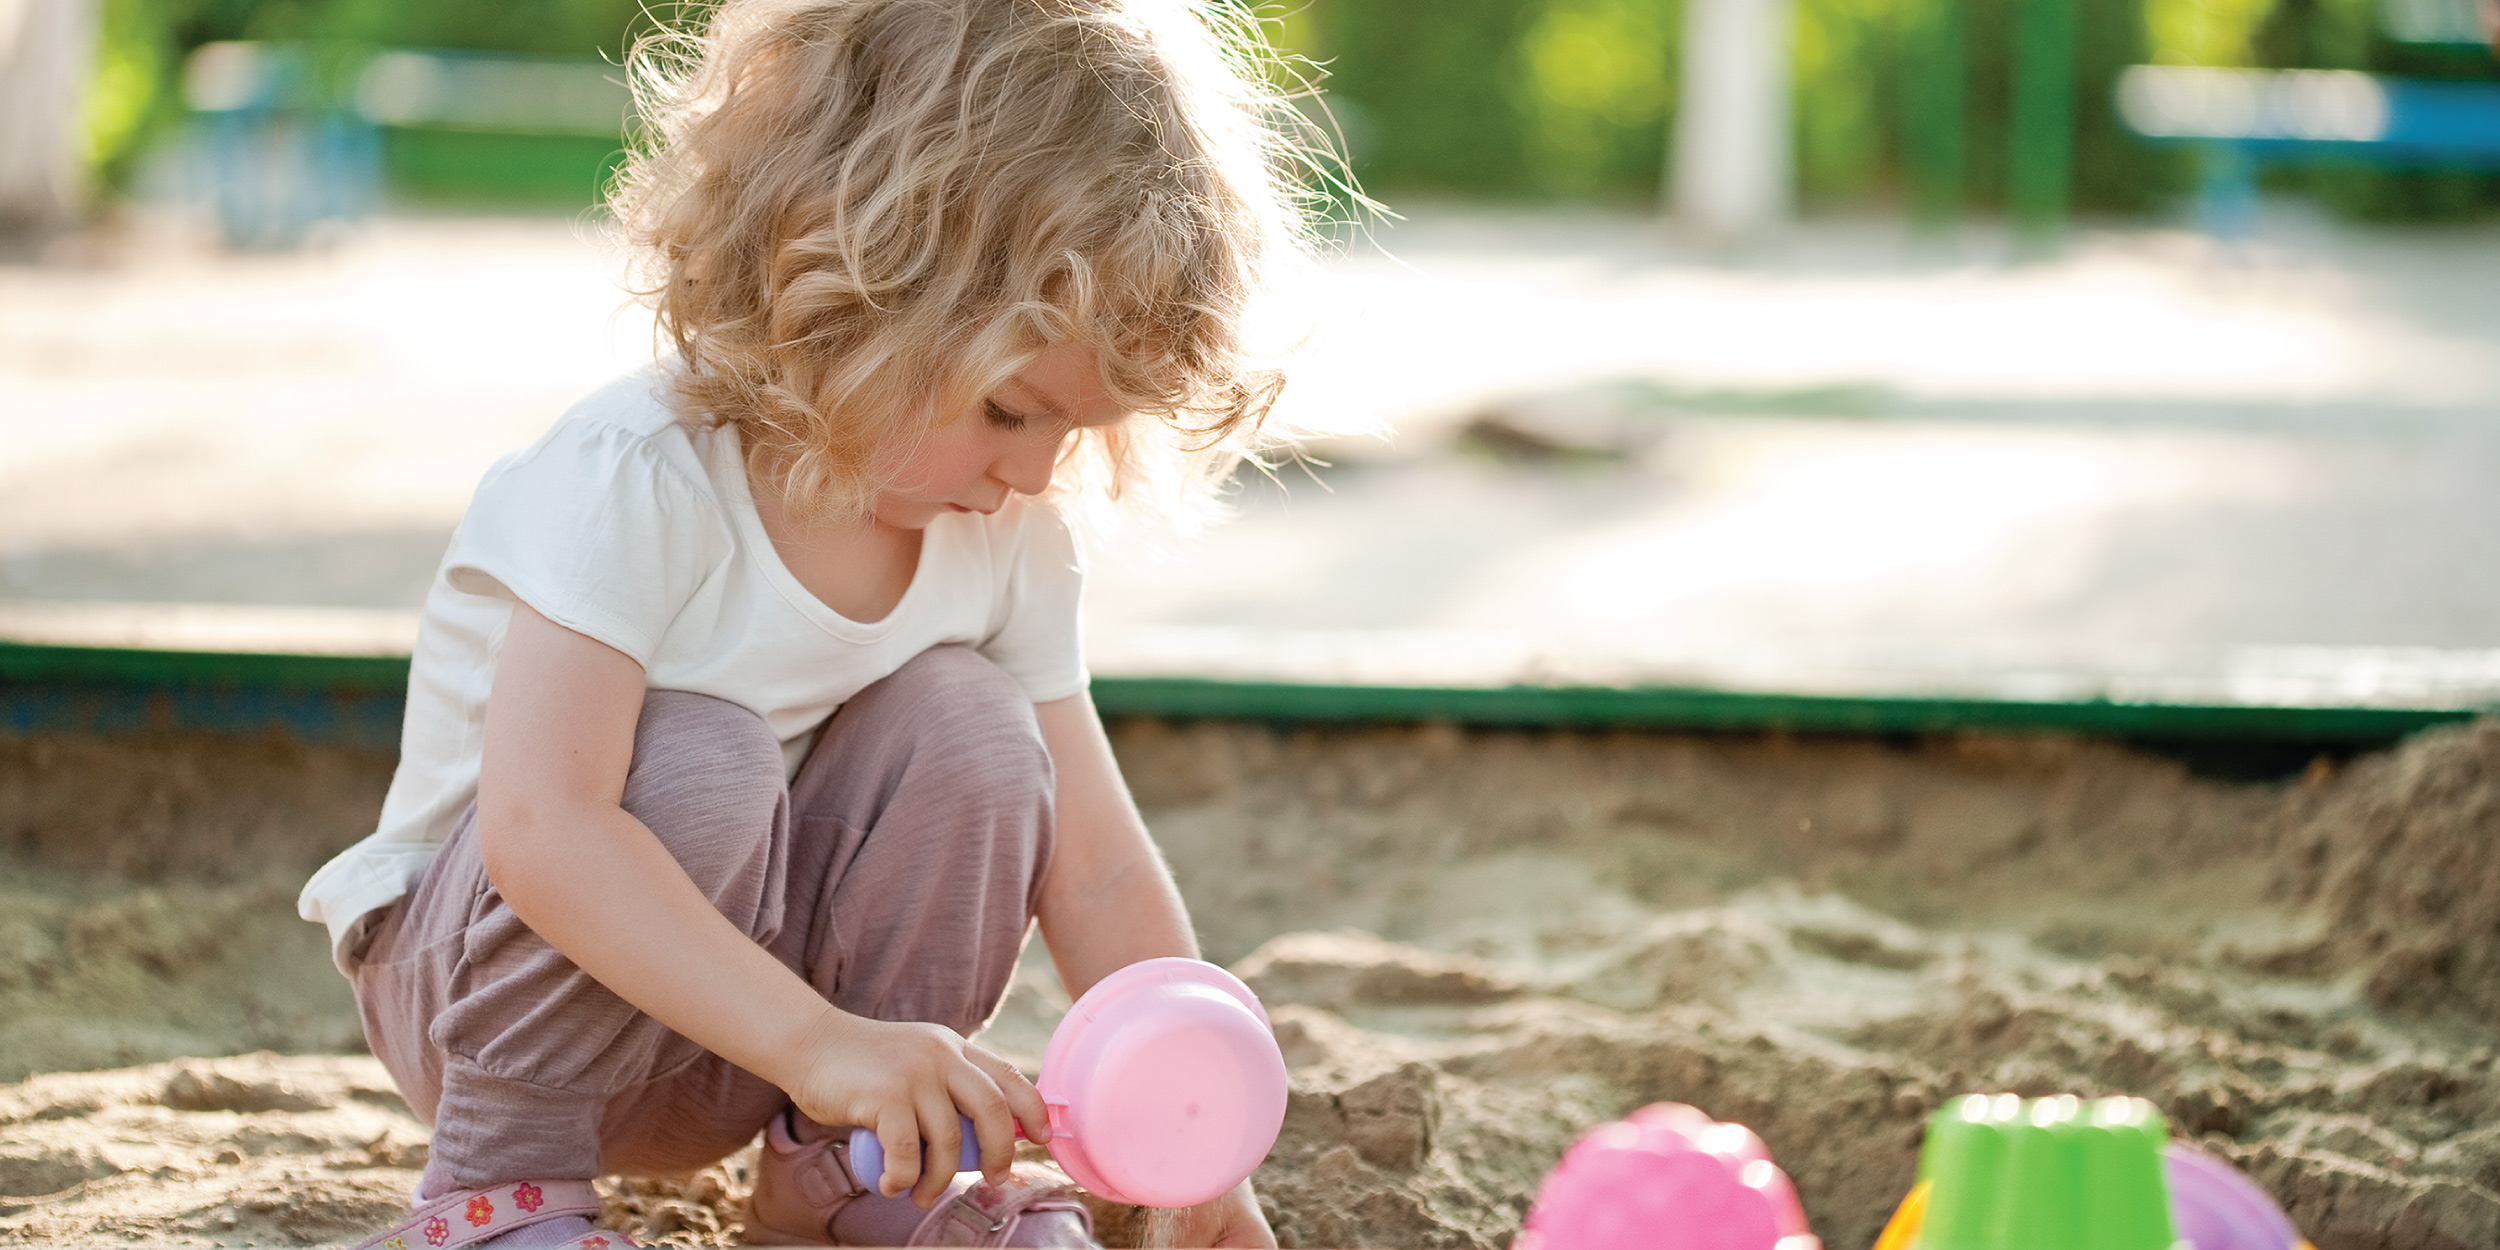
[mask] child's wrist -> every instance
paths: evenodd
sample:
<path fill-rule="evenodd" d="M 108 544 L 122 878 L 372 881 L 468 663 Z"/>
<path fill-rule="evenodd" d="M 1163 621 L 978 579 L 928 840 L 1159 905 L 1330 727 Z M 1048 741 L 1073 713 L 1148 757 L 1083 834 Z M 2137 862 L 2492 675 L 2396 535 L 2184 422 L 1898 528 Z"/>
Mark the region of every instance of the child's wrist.
<path fill-rule="evenodd" d="M 797 1013 L 780 1027 L 765 1048 L 764 1067 L 756 1070 L 756 1074 L 787 1093 L 805 1081 L 823 1053 L 839 1047 L 845 1027 L 858 1021 L 827 1002 L 817 999 L 810 1009 Z"/>

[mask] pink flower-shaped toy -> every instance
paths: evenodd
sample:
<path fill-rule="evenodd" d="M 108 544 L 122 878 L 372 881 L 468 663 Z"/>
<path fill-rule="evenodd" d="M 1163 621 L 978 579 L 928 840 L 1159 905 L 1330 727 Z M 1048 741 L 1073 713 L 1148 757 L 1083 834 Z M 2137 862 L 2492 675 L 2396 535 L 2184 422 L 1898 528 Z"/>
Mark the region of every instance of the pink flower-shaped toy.
<path fill-rule="evenodd" d="M 1793 1188 L 1756 1135 L 1742 1125 L 1716 1122 L 1688 1105 L 1661 1103 L 1642 1109 L 1624 1121 L 1600 1125 L 1577 1140 L 1543 1181 L 1514 1250 L 1820 1250 L 1820 1242 L 1810 1233 Z"/>

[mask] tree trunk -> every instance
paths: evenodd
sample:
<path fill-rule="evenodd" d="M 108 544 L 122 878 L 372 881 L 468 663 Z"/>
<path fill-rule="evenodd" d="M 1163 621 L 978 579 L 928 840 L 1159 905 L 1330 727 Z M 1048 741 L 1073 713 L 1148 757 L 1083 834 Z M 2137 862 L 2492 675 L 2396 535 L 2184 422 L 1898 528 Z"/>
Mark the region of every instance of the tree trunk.
<path fill-rule="evenodd" d="M 0 0 L 0 234 L 40 235 L 69 225 L 78 207 L 82 161 L 80 127 L 81 106 L 94 55 L 95 17 L 93 0 Z"/>

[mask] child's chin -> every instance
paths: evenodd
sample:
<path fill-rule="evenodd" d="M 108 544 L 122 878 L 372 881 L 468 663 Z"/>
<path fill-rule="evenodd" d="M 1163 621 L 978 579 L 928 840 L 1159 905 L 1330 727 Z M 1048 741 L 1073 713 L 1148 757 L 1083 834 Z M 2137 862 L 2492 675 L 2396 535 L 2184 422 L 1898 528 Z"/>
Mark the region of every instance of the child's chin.
<path fill-rule="evenodd" d="M 890 528 L 914 530 L 924 529 L 940 516 L 955 511 L 950 505 L 934 503 L 901 503 L 888 505 L 879 509 L 877 515 L 878 522 Z"/>

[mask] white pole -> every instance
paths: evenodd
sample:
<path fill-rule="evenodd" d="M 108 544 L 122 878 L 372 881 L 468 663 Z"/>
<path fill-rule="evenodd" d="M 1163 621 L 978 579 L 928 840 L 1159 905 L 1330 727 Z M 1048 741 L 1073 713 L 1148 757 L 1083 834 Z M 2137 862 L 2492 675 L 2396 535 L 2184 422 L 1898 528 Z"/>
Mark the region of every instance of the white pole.
<path fill-rule="evenodd" d="M 1758 235 L 1786 218 L 1791 206 L 1790 63 L 1791 0 L 1689 0 L 1685 8 L 1680 95 L 1671 178 L 1672 209 L 1678 218 L 1707 238 L 1727 242 Z"/>
<path fill-rule="evenodd" d="M 77 208 L 80 171 L 80 109 L 94 51 L 94 9 L 92 0 L 0 0 L 0 232 L 43 233 L 69 224 Z"/>

